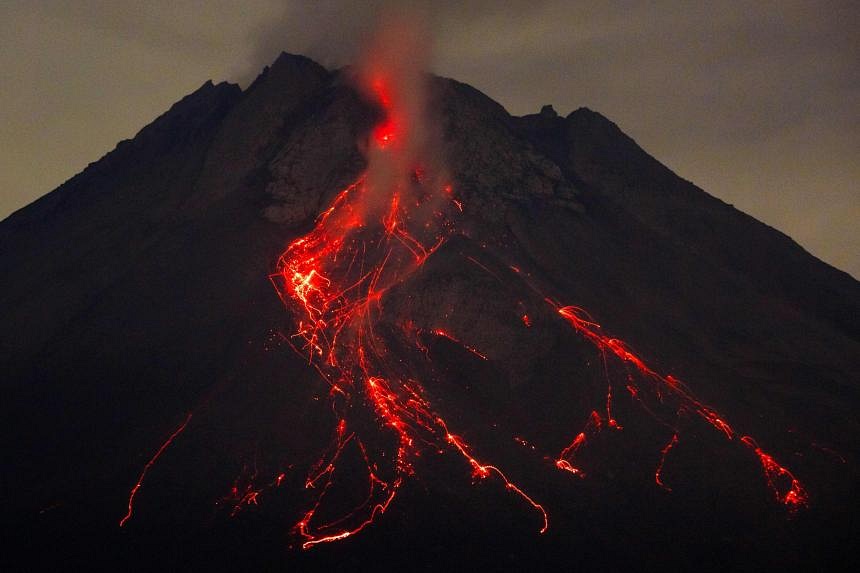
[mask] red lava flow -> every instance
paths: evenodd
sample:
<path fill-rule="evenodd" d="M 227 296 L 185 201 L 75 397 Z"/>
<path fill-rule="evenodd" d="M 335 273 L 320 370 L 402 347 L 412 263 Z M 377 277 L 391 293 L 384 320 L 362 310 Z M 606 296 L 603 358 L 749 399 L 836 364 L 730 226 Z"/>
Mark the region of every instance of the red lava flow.
<path fill-rule="evenodd" d="M 524 508 L 536 512 L 535 531 L 546 532 L 550 523 L 544 506 L 508 477 L 505 471 L 480 459 L 463 437 L 454 433 L 430 402 L 420 381 L 391 354 L 382 335 L 376 332 L 385 294 L 419 270 L 454 231 L 454 218 L 463 211 L 463 202 L 455 197 L 450 182 L 414 163 L 407 173 L 396 173 L 388 179 L 363 175 L 336 196 L 310 232 L 288 244 L 270 278 L 285 305 L 295 313 L 297 328 L 290 342 L 326 382 L 336 422 L 330 445 L 309 472 L 304 485 L 314 499 L 293 528 L 305 549 L 352 536 L 369 526 L 390 508 L 405 482 L 416 474 L 415 461 L 425 451 L 457 454 L 473 480 L 493 480 L 523 503 Z M 600 351 L 604 360 L 618 360 L 630 371 L 625 387 L 631 399 L 671 429 L 671 438 L 659 453 L 659 463 L 653 472 L 656 485 L 671 490 L 663 479 L 664 466 L 682 434 L 675 421 L 656 414 L 652 404 L 670 405 L 674 414 L 693 414 L 729 440 L 750 449 L 758 457 L 766 482 L 777 501 L 793 509 L 806 505 L 809 497 L 800 482 L 749 436 L 739 436 L 720 413 L 698 400 L 681 380 L 655 372 L 621 340 L 607 336 L 583 308 L 562 305 L 541 295 L 557 316 Z M 398 97 L 383 80 L 374 81 L 372 89 L 385 115 L 372 134 L 369 153 L 397 155 L 409 141 L 408 122 L 397 111 Z M 608 371 L 605 403 L 588 415 L 586 424 L 554 458 L 556 468 L 584 479 L 585 473 L 575 465 L 577 452 L 604 429 L 622 430 L 612 413 L 613 387 Z M 362 460 L 366 492 L 357 506 L 346 507 L 334 518 L 320 517 L 320 509 L 337 484 L 336 475 L 348 448 Z M 129 495 L 127 513 L 120 522 L 121 527 L 131 518 L 134 500 L 149 469 L 190 422 L 190 414 L 147 463 Z M 419 335 L 445 338 L 484 361 L 489 357 L 443 328 L 411 333 L 418 349 L 425 351 Z M 234 514 L 243 506 L 257 503 L 261 489 L 249 486 L 236 504 Z M 361 409 L 376 420 L 375 436 L 351 417 Z M 535 318 L 518 309 L 524 328 L 531 328 Z M 521 267 L 510 265 L 510 272 L 527 282 Z M 470 256 L 467 260 L 497 277 L 486 265 Z M 284 478 L 283 472 L 269 485 L 279 487 Z M 391 444 L 388 452 L 380 443 Z"/>

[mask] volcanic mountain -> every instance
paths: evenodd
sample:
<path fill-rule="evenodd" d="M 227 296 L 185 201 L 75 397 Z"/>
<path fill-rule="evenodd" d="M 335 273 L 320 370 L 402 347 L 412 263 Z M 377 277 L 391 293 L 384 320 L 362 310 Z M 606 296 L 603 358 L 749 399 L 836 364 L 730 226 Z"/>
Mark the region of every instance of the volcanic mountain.
<path fill-rule="evenodd" d="M 386 197 L 379 237 L 358 217 L 370 152 L 386 115 L 385 103 L 356 88 L 349 69 L 329 71 L 307 58 L 284 53 L 247 88 L 208 81 L 126 142 L 52 192 L 0 222 L 0 369 L 2 373 L 3 525 L 17 550 L 3 557 L 41 562 L 196 568 L 370 568 L 659 566 L 701 570 L 805 565 L 825 569 L 856 563 L 860 381 L 860 283 L 807 253 L 791 239 L 674 175 L 604 116 L 583 107 L 562 118 L 550 107 L 519 118 L 474 88 L 447 78 L 429 77 L 429 103 L 438 118 L 438 162 L 445 165 L 440 207 L 421 219 Z M 325 301 L 335 277 L 358 277 Z M 425 173 L 417 167 L 412 182 L 421 206 Z M 409 227 L 419 221 L 436 233 L 428 240 Z M 408 266 L 382 272 L 401 256 Z M 380 261 L 367 253 L 385 244 Z"/>

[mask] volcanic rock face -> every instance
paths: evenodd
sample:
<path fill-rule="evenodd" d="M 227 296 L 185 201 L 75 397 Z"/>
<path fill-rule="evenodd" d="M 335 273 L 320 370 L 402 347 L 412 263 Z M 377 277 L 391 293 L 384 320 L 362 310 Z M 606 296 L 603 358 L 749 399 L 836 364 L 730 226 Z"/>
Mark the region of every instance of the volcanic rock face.
<path fill-rule="evenodd" d="M 398 500 L 400 510 L 354 541 L 301 563 L 405 564 L 416 554 L 436 565 L 449 558 L 439 549 L 469 542 L 465 561 L 522 566 L 557 562 L 686 564 L 707 554 L 711 566 L 849 558 L 841 544 L 856 534 L 847 509 L 856 504 L 860 346 L 860 283 L 809 255 L 788 238 L 675 176 L 600 114 L 582 108 L 562 118 L 548 105 L 537 114 L 516 118 L 476 89 L 450 79 L 431 79 L 431 103 L 440 116 L 444 155 L 462 211 L 455 234 L 384 301 L 380 329 L 442 329 L 485 356 L 484 361 L 443 340 L 430 347 L 440 382 L 427 390 L 461 431 L 517 468 L 522 460 L 502 453 L 517 430 L 554 455 L 579 431 L 605 390 L 599 354 L 572 334 L 543 296 L 584 307 L 608 332 L 623 338 L 652 364 L 685 380 L 698 397 L 726 415 L 790 467 L 810 491 L 810 510 L 791 519 L 746 480 L 763 479 L 725 446 L 701 437 L 705 457 L 679 444 L 671 496 L 652 484 L 664 436 L 618 399 L 618 418 L 630 439 L 605 438 L 590 455 L 591 478 L 557 488 L 559 478 L 534 478 L 531 485 L 556 512 L 550 533 L 536 541 L 516 506 L 462 480 L 444 480 L 438 467 Z M 305 471 L 329 437 L 331 421 L 322 380 L 286 343 L 297 327 L 268 282 L 278 257 L 366 167 L 362 146 L 381 113 L 351 87 L 349 70 L 332 72 L 303 57 L 282 54 L 245 92 L 230 84 L 206 84 L 82 173 L 0 224 L 0 314 L 0 371 L 3 375 L 4 525 L 26 532 L 35 548 L 63 537 L 63 560 L 71 547 L 87 552 L 94 536 L 116 545 L 119 557 L 136 547 L 165 547 L 158 560 L 201 566 L 210 552 L 277 562 L 302 498 L 289 492 L 231 520 L 220 514 L 260 476 L 284 474 L 285 486 L 304 487 Z M 190 426 L 152 470 L 135 512 L 139 530 L 120 533 L 116 525 L 142 466 L 191 411 Z"/>

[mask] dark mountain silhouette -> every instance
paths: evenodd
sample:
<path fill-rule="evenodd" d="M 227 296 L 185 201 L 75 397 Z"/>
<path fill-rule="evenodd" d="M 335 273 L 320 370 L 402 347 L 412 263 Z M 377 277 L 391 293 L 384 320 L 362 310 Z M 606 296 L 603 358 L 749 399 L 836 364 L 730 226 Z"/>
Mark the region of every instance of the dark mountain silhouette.
<path fill-rule="evenodd" d="M 492 487 L 471 484 L 466 470 L 451 480 L 445 468 L 456 460 L 431 461 L 379 522 L 353 539 L 304 552 L 290 549 L 290 530 L 302 508 L 305 471 L 328 441 L 332 421 L 322 381 L 284 341 L 296 328 L 268 279 L 280 254 L 366 166 L 361 144 L 380 114 L 352 88 L 344 71 L 328 71 L 305 57 L 283 54 L 249 88 L 207 82 L 138 133 L 60 187 L 0 222 L 0 370 L 2 374 L 3 524 L 16 548 L 8 559 L 121 566 L 332 568 L 408 567 L 426 570 L 457 563 L 512 568 L 627 566 L 699 569 L 759 569 L 769 564 L 831 569 L 856 563 L 860 385 L 860 282 L 811 256 L 789 238 L 678 177 L 600 114 L 583 107 L 562 118 L 550 106 L 533 115 L 514 117 L 478 90 L 451 79 L 432 78 L 433 106 L 441 112 L 444 154 L 464 210 L 455 235 L 427 262 L 426 269 L 391 293 L 382 322 L 392 326 L 405 311 L 420 326 L 431 328 L 443 308 L 456 308 L 443 325 L 490 357 L 485 362 L 440 341 L 432 349 L 443 380 L 432 390 L 460 432 L 524 476 L 517 457 L 502 451 L 520 429 L 548 452 L 556 452 L 576 434 L 589 413 L 595 357 L 547 310 L 540 310 L 512 284 L 464 261 L 478 257 L 489 272 L 516 262 L 553 296 L 582 308 L 654 365 L 685 380 L 697 397 L 725 415 L 795 473 L 810 493 L 809 508 L 792 515 L 772 499 L 755 464 L 696 428 L 695 446 L 679 447 L 671 470 L 672 492 L 654 486 L 654 471 L 665 436 L 638 419 L 632 406 L 617 405 L 625 439 L 608 438 L 595 447 L 591 475 L 580 481 L 548 468 L 527 481 L 550 514 L 550 531 L 538 537 L 530 513 Z M 281 471 L 290 486 L 231 519 L 230 487 Z M 117 527 L 142 466 L 191 411 L 191 424 L 149 474 L 128 528 Z M 520 304 L 529 309 L 532 336 L 523 339 Z"/>

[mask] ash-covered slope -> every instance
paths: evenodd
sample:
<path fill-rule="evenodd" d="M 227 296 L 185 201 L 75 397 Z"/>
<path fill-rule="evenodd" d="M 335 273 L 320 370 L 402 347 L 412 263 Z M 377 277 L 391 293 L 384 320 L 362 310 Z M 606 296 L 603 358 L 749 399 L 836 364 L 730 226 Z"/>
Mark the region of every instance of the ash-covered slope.
<path fill-rule="evenodd" d="M 418 554 L 430 565 L 452 559 L 451 546 L 470 545 L 462 559 L 516 566 L 550 562 L 683 564 L 696 557 L 711 566 L 848 559 L 846 542 L 857 533 L 848 509 L 856 504 L 860 351 L 860 283 L 809 255 L 789 238 L 708 195 L 659 164 L 607 119 L 585 108 L 559 118 L 550 109 L 517 119 L 473 87 L 435 77 L 432 103 L 440 111 L 445 155 L 463 212 L 454 236 L 386 302 L 383 324 L 394 325 L 405 315 L 421 328 L 444 328 L 489 357 L 485 362 L 442 344 L 436 350 L 449 384 L 432 389 L 457 424 L 491 452 L 520 427 L 550 452 L 579 430 L 564 413 L 588 409 L 584 380 L 597 377 L 582 363 L 595 358 L 569 342 L 554 316 L 498 271 L 514 264 L 548 295 L 582 308 L 662 370 L 684 379 L 699 398 L 727 416 L 791 466 L 810 492 L 811 509 L 792 520 L 763 500 L 765 494 L 739 485 L 749 473 L 718 447 L 705 459 L 678 452 L 691 481 L 705 483 L 664 495 L 639 482 L 635 467 L 653 468 L 659 457 L 622 444 L 593 468 L 597 478 L 557 494 L 556 477 L 538 479 L 533 487 L 556 504 L 553 528 L 537 541 L 517 508 L 468 483 L 421 481 L 377 527 L 343 546 L 293 558 L 306 565 L 399 565 Z M 328 437 L 330 421 L 322 381 L 282 340 L 296 330 L 268 279 L 279 255 L 366 166 L 361 146 L 380 113 L 353 90 L 345 72 L 332 72 L 303 57 L 284 54 L 247 89 L 209 82 L 63 186 L 0 223 L 0 370 L 3 374 L 4 525 L 26 533 L 35 548 L 63 539 L 63 560 L 70 548 L 89 552 L 96 537 L 114 545 L 116 553 L 197 566 L 216 555 L 278 563 L 300 499 L 287 493 L 231 520 L 222 515 L 232 491 L 258 475 L 298 467 L 294 483 Z M 189 430 L 152 472 L 136 509 L 137 530 L 118 530 L 131 487 L 153 450 L 192 411 Z M 632 417 L 625 432 L 651 437 Z"/>

